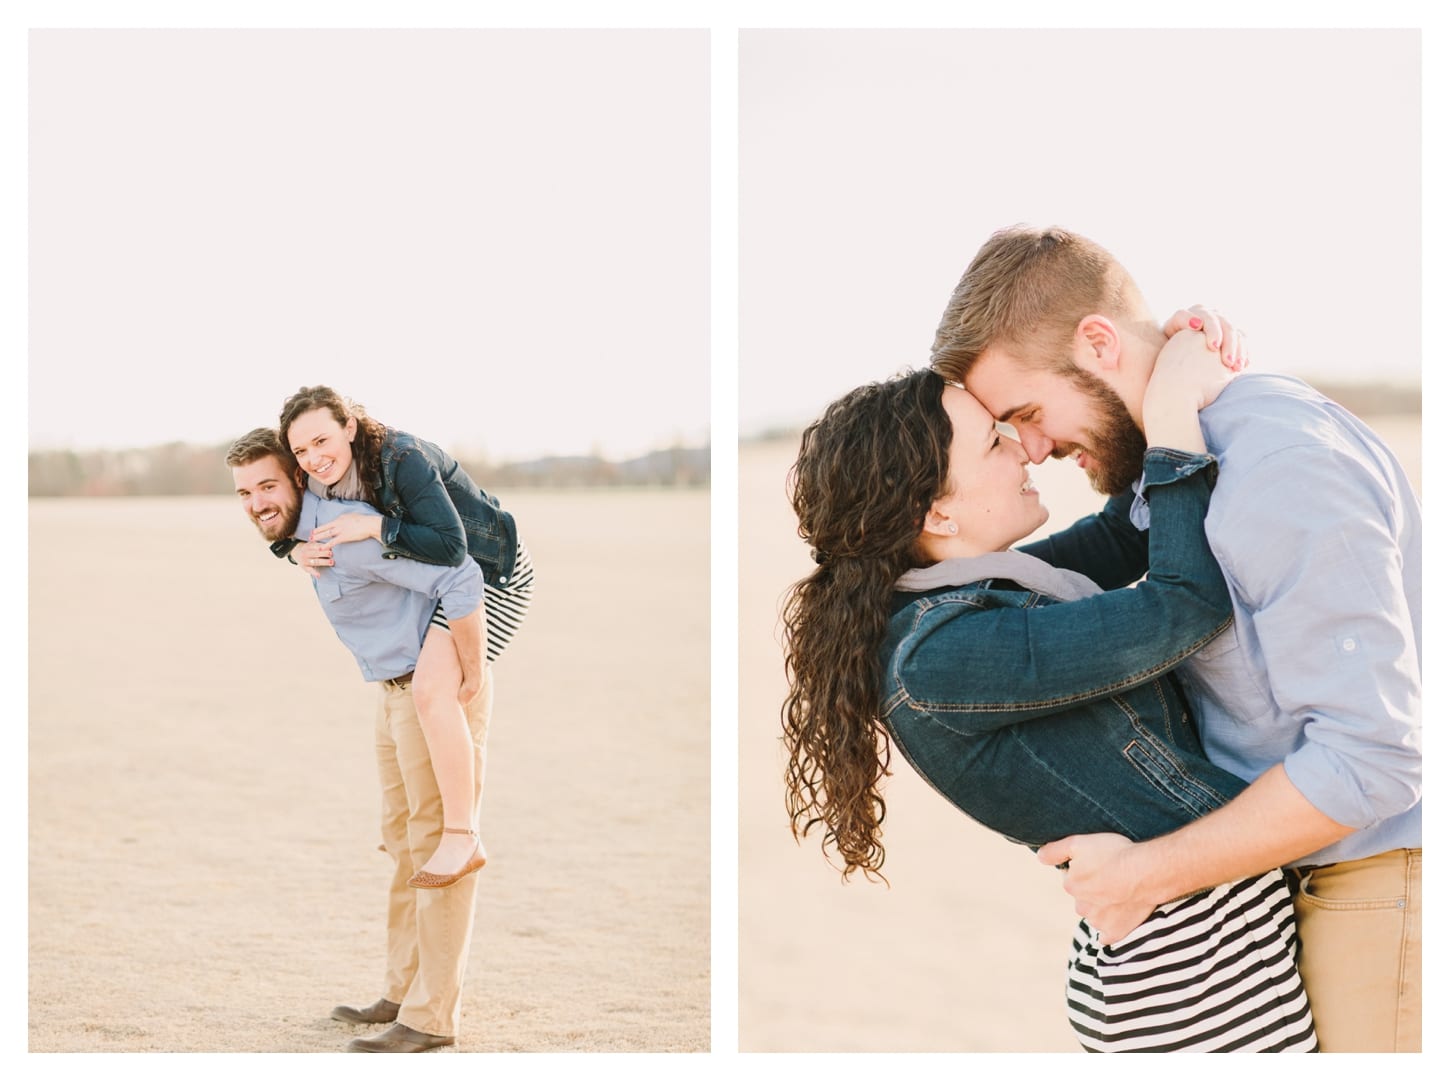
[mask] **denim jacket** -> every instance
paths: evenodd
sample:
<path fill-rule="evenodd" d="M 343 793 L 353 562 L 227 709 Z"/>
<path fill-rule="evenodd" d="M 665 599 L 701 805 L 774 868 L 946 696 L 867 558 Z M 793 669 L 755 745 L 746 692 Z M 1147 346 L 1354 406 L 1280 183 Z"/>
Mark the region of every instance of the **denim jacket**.
<path fill-rule="evenodd" d="M 482 490 L 459 464 L 438 446 L 404 432 L 389 428 L 381 449 L 381 480 L 375 496 L 385 517 L 381 536 L 385 558 L 405 557 L 436 565 L 457 566 L 469 555 L 479 563 L 487 583 L 506 589 L 513 573 L 518 542 L 517 530 L 513 517 L 499 506 L 499 501 Z"/>
<path fill-rule="evenodd" d="M 1066 604 L 1002 578 L 941 587 L 924 594 L 899 593 L 880 653 L 883 676 L 880 716 L 898 750 L 924 779 L 969 816 L 1010 839 L 1034 847 L 1070 834 L 1114 831 L 1138 841 L 1173 830 L 1229 801 L 1246 783 L 1209 762 L 1172 668 L 1231 624 L 1232 608 L 1226 585 L 1205 539 L 1203 522 L 1217 468 L 1214 458 L 1152 447 L 1145 458 L 1144 494 L 1152 503 L 1148 577 L 1134 588 L 1118 588 Z M 1086 573 L 1101 585 L 1121 585 L 1141 540 L 1125 522 L 1132 496 L 1111 500 L 1103 513 L 1023 550 Z"/>

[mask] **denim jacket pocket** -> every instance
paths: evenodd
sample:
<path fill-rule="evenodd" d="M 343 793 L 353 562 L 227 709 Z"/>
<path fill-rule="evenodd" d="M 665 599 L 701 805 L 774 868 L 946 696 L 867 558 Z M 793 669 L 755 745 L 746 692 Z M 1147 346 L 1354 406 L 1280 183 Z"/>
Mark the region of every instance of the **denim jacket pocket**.
<path fill-rule="evenodd" d="M 476 545 L 481 544 L 496 548 L 502 540 L 502 533 L 498 516 L 494 515 L 487 521 L 461 513 L 460 517 L 469 541 L 469 551 L 477 553 Z"/>
<path fill-rule="evenodd" d="M 1234 793 L 1220 792 L 1195 775 L 1172 749 L 1145 731 L 1127 744 L 1122 752 L 1124 758 L 1146 782 L 1170 801 L 1185 810 L 1193 818 L 1198 818 L 1226 804 Z"/>

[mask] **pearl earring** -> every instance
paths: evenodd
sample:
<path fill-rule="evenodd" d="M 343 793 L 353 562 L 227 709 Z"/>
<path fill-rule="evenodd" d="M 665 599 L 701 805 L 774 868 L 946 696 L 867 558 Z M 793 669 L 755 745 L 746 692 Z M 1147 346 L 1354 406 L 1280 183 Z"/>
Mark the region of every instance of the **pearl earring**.
<path fill-rule="evenodd" d="M 956 535 L 958 531 L 958 525 L 954 522 L 948 522 L 948 532 L 952 535 Z"/>

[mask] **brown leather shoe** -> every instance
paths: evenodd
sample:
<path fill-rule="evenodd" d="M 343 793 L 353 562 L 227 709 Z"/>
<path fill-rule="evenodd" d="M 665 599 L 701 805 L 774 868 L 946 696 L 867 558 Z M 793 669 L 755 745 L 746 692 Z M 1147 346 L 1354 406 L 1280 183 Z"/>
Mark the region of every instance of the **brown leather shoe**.
<path fill-rule="evenodd" d="M 368 1024 L 389 1023 L 395 1021 L 399 1011 L 399 1005 L 383 998 L 369 1006 L 358 1008 L 340 1004 L 331 1013 L 331 1018 L 338 1021 L 355 1024 Z"/>
<path fill-rule="evenodd" d="M 352 1039 L 345 1049 L 350 1052 L 391 1053 L 421 1052 L 455 1044 L 455 1038 L 450 1036 L 438 1036 L 416 1031 L 398 1022 L 376 1036 Z"/>

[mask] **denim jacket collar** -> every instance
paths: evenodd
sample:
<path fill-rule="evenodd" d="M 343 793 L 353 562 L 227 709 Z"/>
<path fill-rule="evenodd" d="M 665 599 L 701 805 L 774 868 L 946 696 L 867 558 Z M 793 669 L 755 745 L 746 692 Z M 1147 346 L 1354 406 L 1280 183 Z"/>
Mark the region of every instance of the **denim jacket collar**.
<path fill-rule="evenodd" d="M 909 570 L 894 583 L 896 590 L 906 592 L 924 592 L 948 586 L 960 586 L 991 579 L 1008 579 L 1029 590 L 1063 601 L 1079 600 L 1103 592 L 1090 578 L 1076 572 L 1055 567 L 1036 557 L 1017 551 L 1002 551 L 971 557 L 961 557 L 945 560 L 928 567 Z"/>

